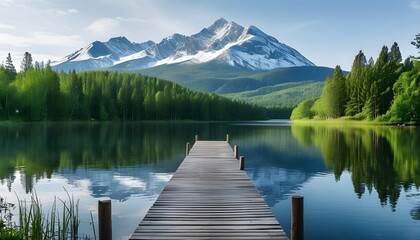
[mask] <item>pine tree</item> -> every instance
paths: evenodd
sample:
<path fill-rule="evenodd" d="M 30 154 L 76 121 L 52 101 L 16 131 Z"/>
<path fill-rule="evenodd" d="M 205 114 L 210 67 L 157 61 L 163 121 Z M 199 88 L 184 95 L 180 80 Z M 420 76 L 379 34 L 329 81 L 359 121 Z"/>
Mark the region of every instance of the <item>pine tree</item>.
<path fill-rule="evenodd" d="M 26 72 L 28 69 L 33 67 L 32 61 L 32 56 L 29 52 L 25 52 L 24 55 L 24 56 L 21 63 L 21 70 L 22 72 Z"/>
<path fill-rule="evenodd" d="M 335 92 L 334 97 L 335 106 L 334 107 L 334 117 L 337 118 L 345 115 L 345 106 L 347 102 L 348 98 L 348 95 L 346 85 L 346 79 L 343 74 L 340 66 L 336 66 L 334 70 L 333 81 L 333 88 Z"/>
<path fill-rule="evenodd" d="M 395 41 L 391 48 L 390 55 L 390 62 L 396 64 L 401 62 L 402 60 L 402 56 L 398 45 Z"/>
<path fill-rule="evenodd" d="M 416 35 L 414 41 L 411 42 L 411 44 L 415 46 L 417 50 L 418 48 L 420 54 L 420 33 Z"/>
<path fill-rule="evenodd" d="M 348 96 L 346 84 L 346 79 L 343 74 L 340 66 L 336 66 L 333 77 L 327 76 L 323 90 L 320 99 L 314 103 L 314 105 L 311 110 L 316 113 L 323 118 L 338 118 L 344 116 L 346 104 L 348 100 Z"/>
<path fill-rule="evenodd" d="M 347 104 L 346 103 L 345 115 L 352 116 L 361 112 L 364 104 L 364 90 L 363 86 L 364 78 L 364 69 L 367 63 L 366 58 L 363 52 L 359 51 L 355 58 L 353 62 L 351 73 L 348 77 L 348 84 L 347 89 L 348 87 L 349 100 Z"/>
<path fill-rule="evenodd" d="M 17 74 L 15 66 L 14 67 L 13 63 L 10 52 L 9 54 L 8 52 L 8 56 L 6 58 L 5 67 L 4 65 L 6 72 L 8 80 L 10 82 L 14 80 L 15 80 Z"/>

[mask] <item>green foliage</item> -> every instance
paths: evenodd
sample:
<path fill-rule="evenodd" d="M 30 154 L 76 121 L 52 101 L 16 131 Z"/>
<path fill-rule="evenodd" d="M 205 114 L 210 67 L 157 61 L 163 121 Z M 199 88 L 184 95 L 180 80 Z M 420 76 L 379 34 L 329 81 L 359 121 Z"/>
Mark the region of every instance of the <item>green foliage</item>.
<path fill-rule="evenodd" d="M 314 100 L 309 99 L 303 101 L 292 111 L 290 119 L 292 120 L 299 119 L 311 119 L 316 114 L 312 111 L 311 107 L 312 108 L 314 104 Z"/>
<path fill-rule="evenodd" d="M 413 122 L 420 123 L 420 64 L 416 64 L 416 66 L 410 71 L 403 73 L 396 82 L 393 88 L 395 95 L 394 100 L 389 110 L 383 119 L 393 123 L 406 123 Z"/>
<path fill-rule="evenodd" d="M 361 50 L 356 56 L 353 62 L 352 68 L 350 73 L 347 78 L 347 85 L 349 97 L 349 101 L 347 102 L 345 112 L 347 116 L 355 115 L 361 112 L 364 105 L 366 96 L 366 92 L 364 88 L 364 83 L 366 80 L 366 66 L 367 62 L 364 54 Z"/>
<path fill-rule="evenodd" d="M 16 88 L 18 100 L 17 110 L 19 111 L 19 115 L 26 120 L 35 121 L 51 119 L 53 120 L 61 118 L 61 109 L 60 107 L 61 99 L 59 81 L 58 75 L 49 67 L 42 69 L 36 69 L 32 68 L 18 75 L 15 81 L 11 83 L 11 86 Z"/>
<path fill-rule="evenodd" d="M 54 120 L 68 119 L 73 120 L 169 120 L 189 119 L 196 120 L 235 120 L 266 119 L 268 115 L 268 109 L 250 104 L 237 101 L 233 101 L 218 95 L 195 92 L 170 82 L 151 77 L 128 73 L 120 73 L 103 71 L 78 73 L 72 71 L 67 74 L 63 72 L 57 74 L 48 65 L 44 68 L 35 68 L 31 67 L 17 75 L 12 81 L 8 80 L 6 68 L 0 68 L 0 117 L 4 119 L 17 118 L 29 121 Z M 270 114 L 274 112 L 271 108 Z"/>
<path fill-rule="evenodd" d="M 418 117 L 420 110 L 418 103 L 418 95 L 416 79 L 419 69 L 414 67 L 410 59 L 406 59 L 402 65 L 402 59 L 398 44 L 394 43 L 389 52 L 388 47 L 383 46 L 378 58 L 375 63 L 372 58 L 367 62 L 362 50 L 357 54 L 353 62 L 352 71 L 348 76 L 344 77 L 338 66 L 335 70 L 333 78 L 327 77 L 320 99 L 315 102 L 312 107 L 312 111 L 316 114 L 314 118 L 319 119 L 344 117 L 354 119 L 362 119 L 398 122 L 420 122 Z"/>
<path fill-rule="evenodd" d="M 319 102 L 313 105 L 317 106 L 313 110 L 322 118 L 337 118 L 344 115 L 345 108 L 345 104 L 347 101 L 348 95 L 347 95 L 345 78 L 340 67 L 341 66 L 336 66 L 333 77 L 328 76 L 325 83 L 321 96 L 319 100 L 316 101 Z"/>

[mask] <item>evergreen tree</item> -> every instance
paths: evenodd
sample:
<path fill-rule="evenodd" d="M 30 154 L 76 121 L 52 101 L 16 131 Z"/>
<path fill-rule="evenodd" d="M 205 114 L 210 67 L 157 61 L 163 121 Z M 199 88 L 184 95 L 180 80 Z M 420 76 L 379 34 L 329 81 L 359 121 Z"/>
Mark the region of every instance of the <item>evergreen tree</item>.
<path fill-rule="evenodd" d="M 390 62 L 396 64 L 401 62 L 402 60 L 402 56 L 398 45 L 395 41 L 391 48 L 390 55 Z"/>
<path fill-rule="evenodd" d="M 411 42 L 411 44 L 415 46 L 417 50 L 418 48 L 420 54 L 420 33 L 416 35 L 414 41 Z"/>
<path fill-rule="evenodd" d="M 340 66 L 336 66 L 334 70 L 333 81 L 333 89 L 337 93 L 333 95 L 334 99 L 333 100 L 335 104 L 334 109 L 334 117 L 340 117 L 345 115 L 345 106 L 347 102 L 348 98 L 348 96 L 346 84 L 346 79 L 343 74 Z"/>
<path fill-rule="evenodd" d="M 26 72 L 28 69 L 33 67 L 32 61 L 32 56 L 29 52 L 25 52 L 21 63 L 21 71 Z"/>
<path fill-rule="evenodd" d="M 364 69 L 367 63 L 366 58 L 363 52 L 359 51 L 354 60 L 353 63 L 350 75 L 348 77 L 348 84 L 347 89 L 348 87 L 349 100 L 346 106 L 345 115 L 352 116 L 361 112 L 364 104 L 364 96 L 365 94 L 363 86 L 364 78 Z"/>
<path fill-rule="evenodd" d="M 392 48 L 390 53 L 385 45 L 384 45 L 374 66 L 372 76 L 372 83 L 370 84 L 370 88 L 368 88 L 367 99 L 364 109 L 365 116 L 366 116 L 370 119 L 374 119 L 380 115 L 384 115 L 391 105 L 393 97 L 394 97 L 393 93 L 392 88 L 394 84 L 403 70 L 402 64 L 400 64 L 401 60 L 401 54 L 399 51 L 398 45 L 395 42 Z"/>
<path fill-rule="evenodd" d="M 13 63 L 10 52 L 9 54 L 8 52 L 8 56 L 6 58 L 5 67 L 4 65 L 6 72 L 7 76 L 7 80 L 10 82 L 14 80 L 15 80 L 17 74 L 15 66 L 14 67 Z"/>

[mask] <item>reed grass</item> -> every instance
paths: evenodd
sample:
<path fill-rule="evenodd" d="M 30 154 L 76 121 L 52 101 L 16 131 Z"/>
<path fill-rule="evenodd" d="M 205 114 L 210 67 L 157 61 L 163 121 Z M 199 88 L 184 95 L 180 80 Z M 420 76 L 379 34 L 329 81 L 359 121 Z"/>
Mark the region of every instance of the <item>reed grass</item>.
<path fill-rule="evenodd" d="M 59 240 L 72 239 L 80 239 L 83 237 L 79 237 L 79 228 L 80 224 L 79 215 L 79 200 L 75 200 L 73 196 L 70 195 L 66 189 L 64 189 L 67 194 L 67 199 L 65 200 L 55 197 L 50 211 L 44 212 L 42 205 L 35 191 L 32 194 L 30 202 L 22 201 L 18 198 L 19 218 L 19 223 L 16 227 L 16 230 L 20 233 L 22 237 L 21 239 L 35 239 L 44 240 L 55 239 Z M 90 239 L 86 235 L 83 239 Z"/>

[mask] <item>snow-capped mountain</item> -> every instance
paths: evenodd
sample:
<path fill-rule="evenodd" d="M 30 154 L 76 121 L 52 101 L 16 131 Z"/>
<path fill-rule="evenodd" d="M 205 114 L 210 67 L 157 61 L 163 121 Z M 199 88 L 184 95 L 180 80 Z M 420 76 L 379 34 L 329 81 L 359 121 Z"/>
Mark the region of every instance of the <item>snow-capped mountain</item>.
<path fill-rule="evenodd" d="M 79 71 L 109 67 L 120 69 L 143 69 L 163 65 L 168 65 L 177 63 L 188 64 L 199 64 L 213 61 L 219 63 L 241 68 L 256 70 L 267 70 L 282 67 L 307 66 L 315 65 L 294 49 L 280 42 L 272 36 L 266 34 L 255 26 L 245 28 L 234 22 L 221 18 L 207 28 L 202 29 L 199 33 L 190 36 L 186 36 L 176 33 L 158 43 L 150 41 L 141 44 L 133 43 L 123 37 L 113 38 L 106 42 L 94 42 L 74 53 L 69 55 L 58 61 L 52 63 L 55 69 L 69 70 L 74 69 Z"/>
<path fill-rule="evenodd" d="M 105 42 L 96 41 L 81 49 L 59 60 L 52 63 L 53 68 L 57 69 L 68 70 L 74 70 L 79 71 L 104 68 L 112 66 L 123 57 L 139 52 L 152 46 L 156 43 L 149 41 L 142 43 L 136 43 L 130 42 L 126 37 L 117 37 L 115 38 L 111 38 L 109 41 Z"/>

